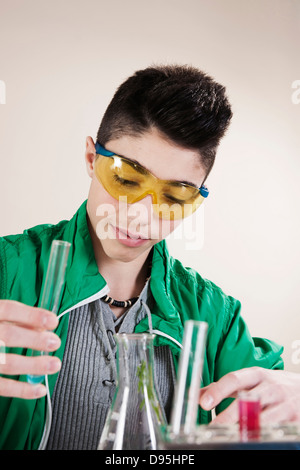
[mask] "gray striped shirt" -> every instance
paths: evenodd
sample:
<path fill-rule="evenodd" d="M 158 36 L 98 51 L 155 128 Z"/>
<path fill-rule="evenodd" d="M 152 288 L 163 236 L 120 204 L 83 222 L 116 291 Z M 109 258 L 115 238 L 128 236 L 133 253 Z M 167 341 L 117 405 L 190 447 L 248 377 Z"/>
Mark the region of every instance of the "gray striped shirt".
<path fill-rule="evenodd" d="M 116 387 L 116 344 L 113 336 L 116 332 L 123 333 L 132 333 L 137 323 L 147 315 L 143 302 L 145 302 L 150 309 L 153 301 L 148 280 L 137 302 L 120 317 L 116 318 L 109 306 L 102 301 L 98 300 L 73 310 L 69 315 L 69 324 L 67 340 L 61 370 L 55 386 L 52 398 L 52 425 L 46 449 L 97 449 L 106 418 Z M 159 398 L 168 420 L 170 413 L 175 377 L 171 352 L 167 346 L 154 347 L 155 367 L 155 376 Z"/>

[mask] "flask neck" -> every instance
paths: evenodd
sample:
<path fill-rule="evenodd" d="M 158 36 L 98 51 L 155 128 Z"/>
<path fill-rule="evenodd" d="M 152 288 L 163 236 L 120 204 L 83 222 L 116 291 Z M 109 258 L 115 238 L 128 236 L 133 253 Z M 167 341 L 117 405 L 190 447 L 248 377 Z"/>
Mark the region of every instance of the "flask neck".
<path fill-rule="evenodd" d="M 154 362 L 153 353 L 153 339 L 154 335 L 142 334 L 122 334 L 116 335 L 117 343 L 117 369 L 118 375 L 117 384 L 118 388 L 122 387 L 137 388 L 141 393 L 143 387 L 152 387 L 154 382 L 153 375 Z"/>

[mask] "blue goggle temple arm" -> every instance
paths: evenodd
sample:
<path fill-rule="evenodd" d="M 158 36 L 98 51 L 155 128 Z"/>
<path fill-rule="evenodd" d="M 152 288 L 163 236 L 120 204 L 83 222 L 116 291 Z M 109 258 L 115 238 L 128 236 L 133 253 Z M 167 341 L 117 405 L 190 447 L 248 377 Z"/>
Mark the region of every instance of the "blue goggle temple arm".
<path fill-rule="evenodd" d="M 114 153 L 107 150 L 103 147 L 97 142 L 96 142 L 95 146 L 96 154 L 99 154 L 103 156 L 111 156 L 115 155 Z"/>
<path fill-rule="evenodd" d="M 116 155 L 114 153 L 107 150 L 97 142 L 96 142 L 95 146 L 96 154 L 99 154 L 103 156 L 108 156 L 108 157 Z M 202 185 L 199 189 L 199 191 L 202 197 L 207 198 L 209 194 L 209 191 L 205 185 Z"/>

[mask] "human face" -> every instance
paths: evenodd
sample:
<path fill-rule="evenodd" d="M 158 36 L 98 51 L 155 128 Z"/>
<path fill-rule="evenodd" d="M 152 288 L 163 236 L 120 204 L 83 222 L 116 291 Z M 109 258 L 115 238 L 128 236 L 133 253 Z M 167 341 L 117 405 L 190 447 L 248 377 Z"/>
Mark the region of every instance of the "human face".
<path fill-rule="evenodd" d="M 153 245 L 168 236 L 180 224 L 182 220 L 162 220 L 153 210 L 152 197 L 149 193 L 145 198 L 133 204 L 127 204 L 125 200 L 117 201 L 106 191 L 97 178 L 94 171 L 95 156 L 95 148 L 93 140 L 89 137 L 87 139 L 86 158 L 88 173 L 92 180 L 87 205 L 88 216 L 94 232 L 97 236 L 106 255 L 114 259 L 129 261 L 149 252 Z M 124 136 L 118 139 L 111 140 L 104 145 L 106 149 L 117 154 L 136 161 L 158 178 L 162 180 L 188 181 L 200 188 L 206 174 L 200 161 L 199 154 L 195 151 L 182 148 L 169 141 L 156 130 L 154 129 L 139 136 Z"/>

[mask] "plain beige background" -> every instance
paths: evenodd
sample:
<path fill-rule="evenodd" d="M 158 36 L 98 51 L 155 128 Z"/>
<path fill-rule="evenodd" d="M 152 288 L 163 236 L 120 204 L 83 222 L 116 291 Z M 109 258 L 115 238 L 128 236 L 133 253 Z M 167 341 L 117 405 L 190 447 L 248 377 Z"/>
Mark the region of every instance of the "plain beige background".
<path fill-rule="evenodd" d="M 299 48 L 300 0 L 59 0 L 0 0 L 0 78 L 6 85 L 6 104 L 0 104 L 0 196 L 1 204 L 0 235 L 12 234 L 39 223 L 56 223 L 62 219 L 69 219 L 87 196 L 89 185 L 84 163 L 85 139 L 87 135 L 95 136 L 103 113 L 117 86 L 137 69 L 156 63 L 181 63 L 194 65 L 204 70 L 226 86 L 234 111 L 233 123 L 220 149 L 215 167 L 208 181 L 211 194 L 204 207 L 192 222 L 197 229 L 197 239 L 187 244 L 180 236 L 171 238 L 169 244 L 172 254 L 223 288 L 225 292 L 241 300 L 245 318 L 253 335 L 271 338 L 285 346 L 286 369 L 300 371 L 300 249 L 300 184 L 299 133 L 300 105 L 292 101 L 293 82 L 300 79 Z"/>

